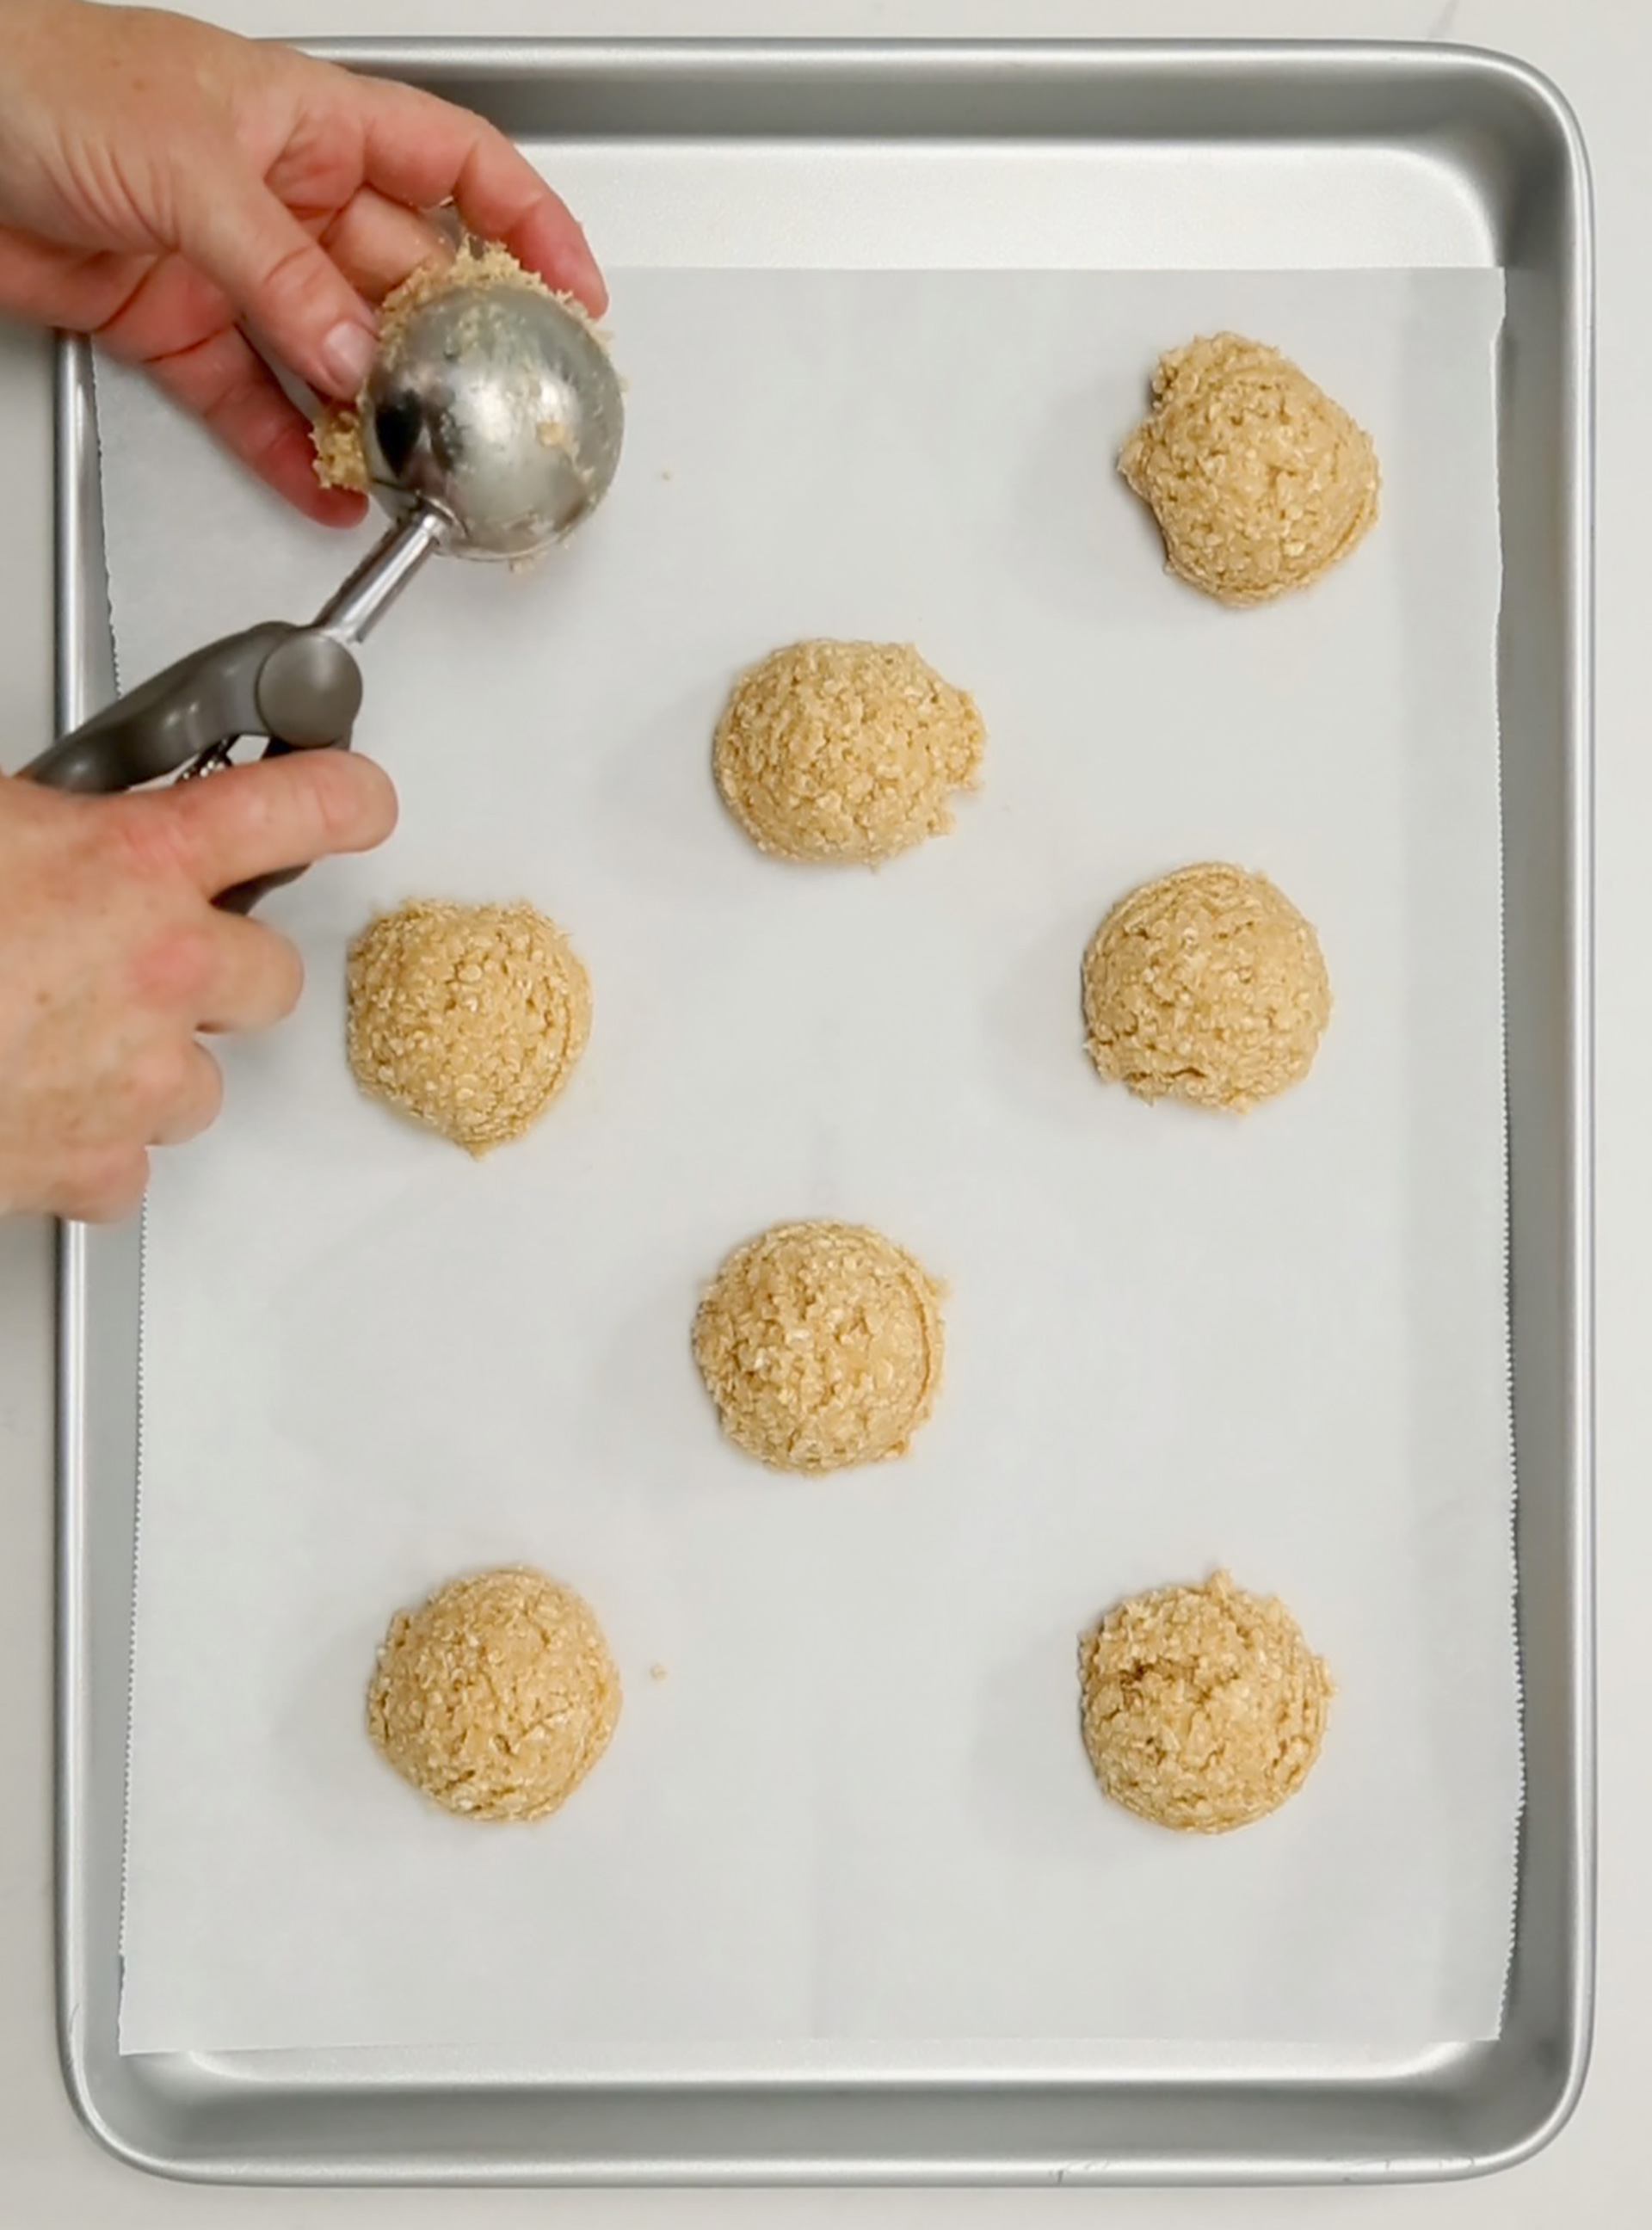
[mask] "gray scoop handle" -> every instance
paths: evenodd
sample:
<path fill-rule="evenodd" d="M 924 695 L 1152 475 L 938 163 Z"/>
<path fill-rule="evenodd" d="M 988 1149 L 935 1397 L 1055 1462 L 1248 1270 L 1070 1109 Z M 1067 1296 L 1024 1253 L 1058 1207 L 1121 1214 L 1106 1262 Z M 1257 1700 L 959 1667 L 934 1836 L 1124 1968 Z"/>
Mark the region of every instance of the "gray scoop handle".
<path fill-rule="evenodd" d="M 296 630 L 274 622 L 203 647 L 155 675 L 43 751 L 21 770 L 27 778 L 59 789 L 86 794 L 108 794 L 142 785 L 177 772 L 236 735 L 267 732 L 256 696 L 267 657 Z"/>
<path fill-rule="evenodd" d="M 60 789 L 89 794 L 118 792 L 186 770 L 249 734 L 272 738 L 267 757 L 285 748 L 347 747 L 362 699 L 362 680 L 353 652 L 442 541 L 449 523 L 435 507 L 421 503 L 390 527 L 307 628 L 268 622 L 219 640 L 188 654 L 118 699 L 20 769 L 22 777 Z"/>
<path fill-rule="evenodd" d="M 243 735 L 268 737 L 267 758 L 295 748 L 347 747 L 362 699 L 362 677 L 353 653 L 449 531 L 446 516 L 421 503 L 390 527 L 307 628 L 270 622 L 204 646 L 146 681 L 57 742 L 20 770 L 24 778 L 81 794 L 108 794 L 227 762 L 229 748 Z M 268 891 L 296 879 L 301 866 L 255 878 L 217 896 L 218 906 L 244 913 Z"/>
<path fill-rule="evenodd" d="M 330 634 L 268 622 L 198 649 L 142 684 L 42 753 L 21 770 L 25 778 L 80 794 L 109 794 L 147 783 L 211 759 L 242 735 L 268 737 L 266 757 L 294 748 L 346 747 L 362 696 L 361 673 L 350 649 Z M 268 890 L 292 880 L 301 870 L 296 867 L 255 879 L 218 896 L 218 904 L 245 912 Z"/>

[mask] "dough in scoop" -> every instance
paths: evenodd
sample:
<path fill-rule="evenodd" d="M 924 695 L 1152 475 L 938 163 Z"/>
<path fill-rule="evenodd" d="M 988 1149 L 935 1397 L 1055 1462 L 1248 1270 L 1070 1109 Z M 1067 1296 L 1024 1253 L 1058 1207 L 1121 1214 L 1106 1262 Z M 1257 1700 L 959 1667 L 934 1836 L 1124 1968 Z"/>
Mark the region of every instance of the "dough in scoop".
<path fill-rule="evenodd" d="M 797 861 L 874 864 L 952 828 L 951 797 L 977 786 L 985 731 L 972 698 L 943 680 L 910 645 L 810 640 L 776 651 L 740 676 L 716 730 L 714 774 L 725 802 L 756 845 L 769 854 Z"/>
<path fill-rule="evenodd" d="M 1170 571 L 1229 606 L 1249 606 L 1312 584 L 1358 545 L 1378 516 L 1380 475 L 1371 438 L 1296 365 L 1270 346 L 1222 332 L 1165 353 L 1153 375 L 1153 412 L 1125 444 L 1119 467 L 1129 487 L 1152 507 L 1162 533 Z"/>
<path fill-rule="evenodd" d="M 359 1086 L 477 1155 L 526 1132 L 566 1083 L 584 1051 L 592 1006 L 587 973 L 558 925 L 526 903 L 471 906 L 416 899 L 374 919 L 352 944 L 349 957 L 347 1045 L 349 1063 Z"/>
<path fill-rule="evenodd" d="M 1099 1783 L 1106 1795 L 1145 1820 L 1178 1830 L 1216 1834 L 1245 1825 L 1270 1814 L 1300 1788 L 1320 1752 L 1333 1687 L 1325 1664 L 1310 1651 L 1295 1621 L 1280 1602 L 1247 1594 L 1220 1571 L 1202 1587 L 1168 1587 L 1122 1602 L 1080 1641 L 1082 1737 Z"/>
<path fill-rule="evenodd" d="M 943 1339 L 937 1286 L 913 1257 L 873 1229 L 835 1222 L 819 1221 L 775 1227 L 728 1256 L 700 1304 L 694 1331 L 694 1353 L 727 1434 L 741 1449 L 775 1469 L 820 1473 L 900 1455 L 932 1409 L 942 1370 Z"/>
<path fill-rule="evenodd" d="M 1189 1104 L 1242 1112 L 1301 1080 L 1311 1067 L 1332 1009 L 1329 979 L 1314 928 L 1271 882 L 1229 864 L 1195 865 L 1133 891 L 1106 917 L 1087 950 L 1081 970 L 1089 1055 L 1104 1080 L 1121 1082 L 1145 1101 L 1169 1096 Z"/>
<path fill-rule="evenodd" d="M 619 1676 L 591 1608 L 575 1592 L 529 1568 L 505 1568 L 450 1582 L 415 1609 L 397 1613 L 381 1649 L 368 1696 L 368 1728 L 373 1743 L 403 1779 L 450 1812 L 485 1821 L 532 1821 L 556 1811 L 590 1771 L 608 1745 L 622 1708 Z"/>

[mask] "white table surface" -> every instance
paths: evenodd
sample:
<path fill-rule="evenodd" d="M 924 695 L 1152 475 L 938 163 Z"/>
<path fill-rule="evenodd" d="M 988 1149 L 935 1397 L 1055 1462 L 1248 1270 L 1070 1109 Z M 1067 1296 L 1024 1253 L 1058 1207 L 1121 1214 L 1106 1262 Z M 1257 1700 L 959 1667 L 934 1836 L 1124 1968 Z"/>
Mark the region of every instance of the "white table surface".
<path fill-rule="evenodd" d="M 1601 1499 L 1601 1962 L 1594 2070 L 1574 2122 L 1535 2162 L 1488 2182 L 1397 2190 L 1190 2193 L 653 2193 L 227 2192 L 162 2185 L 114 2164 L 78 2128 L 58 2079 L 51 1991 L 49 1241 L 40 1225 L 0 1224 L 0 2230 L 210 2224 L 226 2230 L 443 2226 L 744 2226 L 1029 2225 L 1082 2219 L 1118 2230 L 1240 2230 L 1398 2224 L 1401 2230 L 1629 2227 L 1652 2199 L 1652 1911 L 1639 1884 L 1652 1838 L 1652 1654 L 1639 1595 L 1652 1558 L 1652 1376 L 1639 1344 L 1652 1335 L 1652 1177 L 1632 1170 L 1641 1108 L 1652 1094 L 1652 1006 L 1639 938 L 1652 817 L 1652 753 L 1636 708 L 1652 709 L 1652 446 L 1635 401 L 1652 395 L 1652 0 L 197 0 L 197 10 L 243 31 L 281 34 L 764 34 L 1444 37 L 1514 52 L 1549 72 L 1578 109 L 1597 176 L 1600 280 L 1598 835 L 1599 1456 Z M 0 329 L 0 386 L 13 487 L 0 553 L 0 764 L 17 764 L 47 738 L 50 702 L 50 439 L 46 351 L 39 338 Z"/>

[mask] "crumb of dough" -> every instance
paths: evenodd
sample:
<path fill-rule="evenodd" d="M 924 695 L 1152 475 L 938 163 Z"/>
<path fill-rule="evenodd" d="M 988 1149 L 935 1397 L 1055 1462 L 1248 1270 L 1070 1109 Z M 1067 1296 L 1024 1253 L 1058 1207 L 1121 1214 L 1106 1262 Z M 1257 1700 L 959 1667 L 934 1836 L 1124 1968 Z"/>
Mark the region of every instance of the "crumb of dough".
<path fill-rule="evenodd" d="M 347 1048 L 350 1068 L 364 1091 L 396 1106 L 477 1156 L 525 1133 L 565 1085 L 584 1051 L 591 1020 L 591 995 L 585 970 L 560 928 L 527 903 L 472 906 L 413 899 L 372 920 L 351 946 L 348 965 Z"/>
<path fill-rule="evenodd" d="M 1320 1752 L 1333 1685 L 1324 1662 L 1310 1651 L 1294 1617 L 1278 1600 L 1249 1595 L 1219 1571 L 1202 1587 L 1167 1587 L 1121 1602 L 1080 1640 L 1082 1737 L 1100 1786 L 1107 1795 L 1145 1820 L 1177 1830 L 1217 1834 L 1270 1814 L 1300 1788 Z"/>
<path fill-rule="evenodd" d="M 818 1473 L 902 1455 L 933 1407 L 944 1358 L 939 1288 L 912 1255 L 873 1229 L 833 1221 L 775 1226 L 726 1258 L 700 1305 L 692 1337 L 695 1358 L 728 1437 L 741 1449 L 775 1469 Z"/>
<path fill-rule="evenodd" d="M 1271 881 L 1229 864 L 1194 865 L 1132 892 L 1104 918 L 1083 957 L 1082 989 L 1087 1050 L 1100 1075 L 1150 1102 L 1167 1096 L 1193 1105 L 1242 1112 L 1306 1078 L 1329 1019 L 1333 996 L 1324 959 L 1313 926 Z"/>
<path fill-rule="evenodd" d="M 574 297 L 552 290 L 539 274 L 525 267 L 500 242 L 475 243 L 466 240 L 451 256 L 439 255 L 415 269 L 385 298 L 379 313 L 379 360 L 392 361 L 413 316 L 427 305 L 461 288 L 506 284 L 555 299 L 596 332 L 588 313 Z M 316 478 L 321 486 L 365 492 L 371 483 L 361 427 L 365 390 L 353 404 L 325 406 L 312 431 Z M 539 437 L 550 446 L 565 446 L 565 429 L 553 428 L 550 438 L 542 426 Z"/>
<path fill-rule="evenodd" d="M 1127 441 L 1118 461 L 1124 479 L 1153 511 L 1163 536 L 1169 571 L 1229 605 L 1251 605 L 1311 584 L 1355 548 L 1378 517 L 1381 474 L 1371 438 L 1294 364 L 1271 347 L 1226 332 L 1197 339 L 1161 356 L 1152 380 L 1152 412 Z"/>
<path fill-rule="evenodd" d="M 313 471 L 320 487 L 366 493 L 370 479 L 364 444 L 359 407 L 353 405 L 326 406 L 311 429 L 314 451 Z"/>
<path fill-rule="evenodd" d="M 586 1777 L 610 1743 L 622 1705 L 620 1678 L 597 1619 L 580 1595 L 527 1567 L 502 1568 L 450 1582 L 416 1608 L 397 1613 L 381 1647 L 367 1698 L 370 1737 L 389 1763 L 413 1786 L 450 1812 L 489 1821 L 537 1820 L 556 1811 Z"/>
<path fill-rule="evenodd" d="M 952 827 L 952 794 L 977 788 L 984 739 L 984 724 L 971 696 L 942 679 L 910 645 L 813 639 L 777 650 L 742 674 L 716 729 L 713 764 L 719 789 L 731 811 L 761 851 L 788 860 L 870 864 L 887 860 Z"/>
<path fill-rule="evenodd" d="M 657 1683 L 665 1681 L 668 1677 L 668 1668 L 662 1663 L 656 1662 L 650 1665 L 649 1670 L 650 1680 Z"/>

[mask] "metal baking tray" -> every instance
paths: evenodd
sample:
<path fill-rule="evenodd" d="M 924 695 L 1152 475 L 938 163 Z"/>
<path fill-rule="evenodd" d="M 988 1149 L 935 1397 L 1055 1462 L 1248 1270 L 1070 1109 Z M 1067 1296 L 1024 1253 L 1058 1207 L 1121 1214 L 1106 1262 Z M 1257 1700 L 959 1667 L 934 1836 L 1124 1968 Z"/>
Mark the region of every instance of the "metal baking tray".
<path fill-rule="evenodd" d="M 356 68 L 409 78 L 477 108 L 518 138 L 591 216 L 611 261 L 888 263 L 903 234 L 929 262 L 1253 268 L 1470 264 L 1505 268 L 1508 302 L 1499 368 L 1504 600 L 1500 662 L 1519 1605 L 1527 1780 L 1512 1965 L 1501 2034 L 1406 2059 L 1320 2049 L 1127 2046 L 1066 2072 L 945 2072 L 813 2081 L 753 2065 L 739 2079 L 643 2073 L 558 2084 L 459 2057 L 369 2052 L 121 2057 L 116 2027 L 139 1440 L 139 1240 L 137 1229 L 66 1228 L 61 1251 L 57 1798 L 58 1975 L 61 2056 L 70 2095 L 92 2132 L 127 2162 L 184 2178 L 244 2182 L 1368 2182 L 1472 2175 L 1529 2156 L 1565 2121 L 1583 2084 L 1591 2027 L 1593 1840 L 1591 1382 L 1591 223 L 1585 154 L 1562 98 L 1518 61 L 1439 46 L 372 43 L 320 49 Z M 92 377 L 82 346 L 64 343 L 57 371 L 59 714 L 68 725 L 113 692 Z"/>

